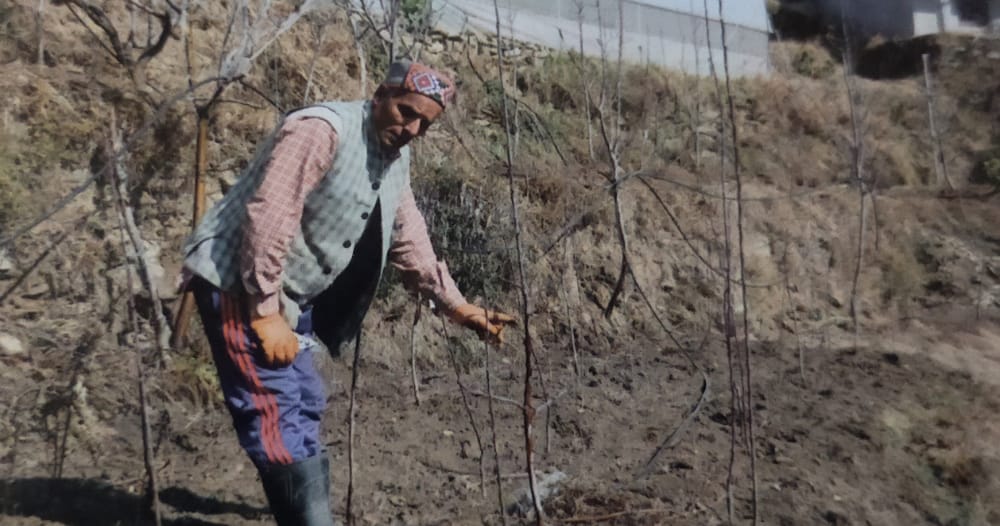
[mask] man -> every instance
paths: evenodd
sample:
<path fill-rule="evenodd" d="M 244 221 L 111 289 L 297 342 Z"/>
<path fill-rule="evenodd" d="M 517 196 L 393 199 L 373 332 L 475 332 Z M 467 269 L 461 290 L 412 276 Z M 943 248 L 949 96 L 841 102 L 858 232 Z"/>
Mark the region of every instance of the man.
<path fill-rule="evenodd" d="M 468 304 L 450 277 L 446 264 L 437 261 L 410 187 L 408 142 L 424 134 L 452 100 L 455 92 L 451 79 L 419 63 L 395 62 L 371 101 L 324 103 L 293 111 L 264 143 L 238 183 L 205 216 L 185 246 L 185 267 L 210 344 L 225 398 L 240 443 L 258 469 L 268 501 L 279 525 L 333 525 L 329 502 L 329 466 L 320 435 L 320 421 L 327 402 L 322 380 L 313 363 L 311 334 L 317 335 L 334 353 L 359 330 L 387 260 L 401 271 L 405 285 L 434 300 L 440 312 L 484 337 L 499 339 L 504 326 L 514 322 L 512 317 Z"/>

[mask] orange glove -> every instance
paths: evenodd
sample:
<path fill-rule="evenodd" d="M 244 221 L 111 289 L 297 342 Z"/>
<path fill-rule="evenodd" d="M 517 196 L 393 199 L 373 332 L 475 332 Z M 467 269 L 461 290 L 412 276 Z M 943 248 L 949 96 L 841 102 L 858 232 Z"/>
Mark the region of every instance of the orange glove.
<path fill-rule="evenodd" d="M 254 317 L 250 323 L 251 327 L 260 340 L 265 359 L 268 365 L 281 367 L 289 365 L 293 361 L 299 350 L 298 340 L 285 319 L 280 313 L 276 313 L 262 317 Z"/>
<path fill-rule="evenodd" d="M 470 329 L 477 331 L 481 338 L 489 337 L 494 343 L 503 343 L 502 331 L 505 327 L 516 323 L 515 318 L 507 314 L 495 311 L 490 311 L 476 305 L 467 303 L 456 308 L 451 314 L 451 319 L 456 323 Z"/>

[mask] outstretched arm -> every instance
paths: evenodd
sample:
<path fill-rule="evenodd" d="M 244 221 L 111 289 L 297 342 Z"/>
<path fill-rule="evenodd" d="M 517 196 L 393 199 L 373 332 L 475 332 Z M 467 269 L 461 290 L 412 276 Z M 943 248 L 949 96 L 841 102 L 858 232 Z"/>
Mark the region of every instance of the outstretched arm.
<path fill-rule="evenodd" d="M 513 317 L 468 303 L 455 284 L 445 263 L 437 259 L 430 241 L 425 221 L 416 204 L 412 189 L 407 187 L 401 196 L 394 226 L 393 239 L 389 254 L 389 262 L 401 272 L 404 284 L 409 289 L 434 300 L 440 311 L 459 324 L 477 331 L 481 335 L 500 340 L 503 327 L 514 322 Z"/>

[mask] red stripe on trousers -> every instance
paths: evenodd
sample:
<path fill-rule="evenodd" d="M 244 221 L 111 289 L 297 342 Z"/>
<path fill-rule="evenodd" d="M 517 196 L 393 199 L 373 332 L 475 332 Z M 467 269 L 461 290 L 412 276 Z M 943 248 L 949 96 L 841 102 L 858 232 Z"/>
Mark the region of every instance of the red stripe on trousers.
<path fill-rule="evenodd" d="M 238 306 L 224 292 L 221 297 L 224 332 L 228 354 L 247 382 L 253 406 L 260 412 L 260 425 L 261 439 L 268 461 L 273 464 L 290 464 L 292 460 L 280 438 L 276 398 L 264 388 L 246 351 L 243 323 Z"/>
<path fill-rule="evenodd" d="M 280 430 L 280 411 L 278 407 L 276 396 L 268 389 L 264 387 L 251 360 L 251 351 L 246 345 L 246 341 L 253 341 L 248 337 L 238 339 L 240 355 L 244 361 L 252 383 L 264 401 L 265 405 L 270 409 L 270 416 L 269 423 L 271 428 L 270 432 L 272 453 L 281 464 L 291 464 L 294 460 L 285 446 Z M 236 319 L 242 320 L 240 307 L 234 306 Z M 240 321 L 246 331 L 252 330 Z"/>

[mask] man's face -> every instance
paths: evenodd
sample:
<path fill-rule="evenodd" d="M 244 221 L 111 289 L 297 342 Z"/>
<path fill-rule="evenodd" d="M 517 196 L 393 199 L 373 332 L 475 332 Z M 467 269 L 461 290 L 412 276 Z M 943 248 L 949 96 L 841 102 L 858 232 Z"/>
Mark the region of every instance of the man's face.
<path fill-rule="evenodd" d="M 408 92 L 374 97 L 373 121 L 377 137 L 383 147 L 389 150 L 397 150 L 406 145 L 415 138 L 423 135 L 429 127 L 443 112 L 443 108 L 436 102 L 430 98 L 420 94 Z"/>

